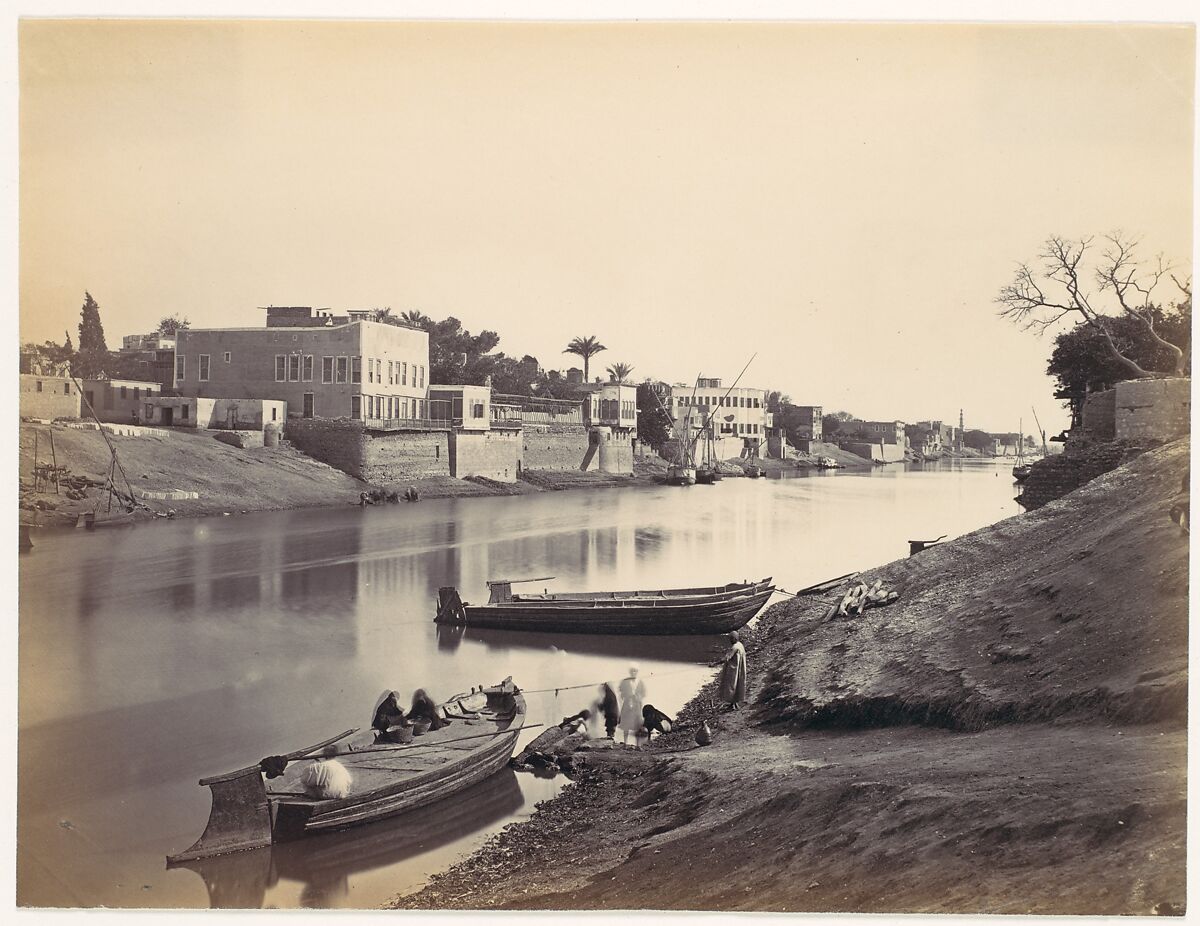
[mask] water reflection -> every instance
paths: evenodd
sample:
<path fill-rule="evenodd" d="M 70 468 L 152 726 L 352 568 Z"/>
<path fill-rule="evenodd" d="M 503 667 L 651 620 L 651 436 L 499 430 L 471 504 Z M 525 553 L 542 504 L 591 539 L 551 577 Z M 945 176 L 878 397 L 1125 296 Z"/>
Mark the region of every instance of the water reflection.
<path fill-rule="evenodd" d="M 195 781 L 370 721 L 370 710 L 380 689 L 428 687 L 435 696 L 511 676 L 529 692 L 530 722 L 556 722 L 594 700 L 593 682 L 620 678 L 633 660 L 651 681 L 653 704 L 672 715 L 712 673 L 706 666 L 721 649 L 716 638 L 561 636 L 438 626 L 433 623 L 437 587 L 454 584 L 468 600 L 487 600 L 487 579 L 555 576 L 539 584 L 563 591 L 690 586 L 773 575 L 781 588 L 793 589 L 908 554 L 908 538 L 962 533 L 1016 512 L 1009 487 L 987 467 L 925 465 L 924 471 L 838 472 L 811 479 L 729 480 L 700 492 L 669 487 L 501 498 L 431 500 L 418 505 L 262 513 L 245 517 L 156 522 L 119 532 L 39 532 L 32 554 L 21 558 L 18 792 L 18 893 L 23 905 L 254 906 L 262 884 L 267 904 L 376 904 L 476 843 L 514 813 L 509 802 L 549 796 L 558 784 L 521 778 L 524 797 L 462 802 L 431 813 L 429 828 L 447 827 L 440 850 L 432 836 L 407 843 L 408 818 L 332 840 L 348 855 L 374 859 L 372 874 L 319 866 L 321 839 L 277 848 L 262 875 L 259 854 L 240 854 L 203 877 L 162 870 L 163 857 L 192 843 L 206 822 L 210 799 Z M 309 852 L 314 855 L 312 876 L 287 875 Z"/>

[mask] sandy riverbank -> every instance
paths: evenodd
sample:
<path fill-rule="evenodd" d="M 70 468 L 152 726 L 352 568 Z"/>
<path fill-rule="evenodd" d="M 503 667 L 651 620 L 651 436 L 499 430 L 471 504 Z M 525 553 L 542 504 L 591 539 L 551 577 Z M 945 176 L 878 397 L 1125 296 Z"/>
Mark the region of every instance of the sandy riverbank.
<path fill-rule="evenodd" d="M 1186 439 L 1144 455 L 1058 501 L 865 574 L 901 592 L 899 602 L 855 617 L 826 619 L 829 600 L 794 600 L 769 609 L 749 636 L 751 704 L 737 714 L 711 712 L 712 684 L 680 713 L 678 731 L 647 749 L 579 752 L 577 781 L 526 822 L 510 826 L 469 859 L 395 905 L 406 908 L 665 909 L 1082 914 L 1182 913 L 1185 902 L 1187 539 L 1166 515 L 1190 459 Z M 695 747 L 692 732 L 707 717 L 716 729 L 712 747 Z"/>
<path fill-rule="evenodd" d="M 368 485 L 288 446 L 241 449 L 215 440 L 209 432 L 149 431 L 141 436 L 110 436 L 134 491 L 156 493 L 160 497 L 143 499 L 150 510 L 137 510 L 135 518 L 153 519 L 156 512 L 174 511 L 176 518 L 356 504 Z M 38 526 L 73 526 L 81 513 L 93 511 L 98 501 L 103 504 L 107 497 L 103 489 L 112 457 L 99 431 L 57 426 L 21 424 L 19 439 L 19 474 L 22 484 L 20 522 Z M 649 486 L 666 471 L 665 461 L 651 459 L 636 462 L 634 475 L 615 475 L 597 472 L 554 472 L 528 471 L 518 483 L 506 483 L 474 478 L 429 477 L 406 480 L 425 499 L 528 494 L 549 491 Z M 37 449 L 39 462 L 51 462 L 48 434 L 53 432 L 55 458 L 82 487 L 82 498 L 73 498 L 49 485 L 37 493 L 26 490 L 32 486 L 35 429 L 39 434 Z M 178 497 L 194 492 L 197 498 Z"/>

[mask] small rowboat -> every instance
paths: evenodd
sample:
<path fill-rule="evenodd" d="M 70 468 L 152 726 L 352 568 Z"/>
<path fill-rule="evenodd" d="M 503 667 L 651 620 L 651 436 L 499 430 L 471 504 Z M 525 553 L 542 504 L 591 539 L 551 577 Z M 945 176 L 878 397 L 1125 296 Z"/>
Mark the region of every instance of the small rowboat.
<path fill-rule="evenodd" d="M 489 581 L 490 599 L 486 605 L 473 606 L 462 601 L 456 587 L 439 588 L 437 623 L 516 630 L 605 634 L 638 634 L 659 635 L 724 633 L 745 626 L 759 611 L 775 591 L 770 578 L 757 582 L 730 583 L 724 586 L 636 591 L 531 594 L 515 596 L 510 589 L 515 580 Z"/>
<path fill-rule="evenodd" d="M 213 805 L 206 830 L 192 847 L 167 859 L 168 865 L 277 843 L 316 833 L 339 830 L 432 804 L 486 779 L 503 769 L 510 760 L 525 718 L 525 701 L 510 677 L 499 685 L 454 697 L 440 706 L 454 722 L 405 744 L 377 744 L 373 732 L 353 739 L 356 728 L 312 746 L 278 757 L 288 761 L 282 776 L 264 780 L 264 768 L 270 761 L 202 780 L 198 783 L 211 789 Z M 352 780 L 349 796 L 336 799 L 310 797 L 300 782 L 307 767 L 326 758 L 336 758 L 350 773 Z"/>

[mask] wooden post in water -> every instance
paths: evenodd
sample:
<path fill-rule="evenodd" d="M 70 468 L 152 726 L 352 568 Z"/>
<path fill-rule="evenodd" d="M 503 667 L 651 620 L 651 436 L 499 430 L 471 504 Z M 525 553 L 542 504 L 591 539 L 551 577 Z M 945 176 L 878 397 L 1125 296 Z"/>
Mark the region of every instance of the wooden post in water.
<path fill-rule="evenodd" d="M 60 485 L 59 472 L 57 466 L 54 438 L 52 429 L 48 433 L 52 458 L 52 464 L 53 468 L 56 494 L 61 494 L 60 489 Z"/>
<path fill-rule="evenodd" d="M 38 472 L 39 432 L 35 427 L 33 432 L 34 436 L 33 463 L 33 490 L 35 493 L 40 491 L 40 480 Z"/>

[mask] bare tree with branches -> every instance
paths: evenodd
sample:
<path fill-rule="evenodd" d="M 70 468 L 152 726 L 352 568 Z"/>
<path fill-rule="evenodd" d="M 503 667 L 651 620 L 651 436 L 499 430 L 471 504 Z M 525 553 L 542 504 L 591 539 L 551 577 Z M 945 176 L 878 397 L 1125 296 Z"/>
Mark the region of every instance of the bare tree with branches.
<path fill-rule="evenodd" d="M 1042 266 L 1036 268 L 1025 262 L 1019 265 L 1013 280 L 996 297 L 1001 315 L 1040 333 L 1074 313 L 1103 337 L 1114 358 L 1135 377 L 1157 377 L 1185 374 L 1189 364 L 1190 342 L 1180 345 L 1164 339 L 1155 328 L 1155 317 L 1162 309 L 1154 300 L 1154 292 L 1165 277 L 1173 281 L 1187 303 L 1191 298 L 1191 276 L 1181 279 L 1160 253 L 1151 266 L 1137 259 L 1138 241 L 1118 231 L 1103 237 L 1107 244 L 1093 266 L 1084 262 L 1095 241 L 1092 236 L 1074 240 L 1057 236 L 1048 238 L 1039 257 Z M 1127 355 L 1111 322 L 1115 311 L 1139 322 L 1153 340 L 1169 352 L 1175 363 L 1173 372 L 1148 371 Z M 1097 291 L 1088 293 L 1089 276 Z"/>

